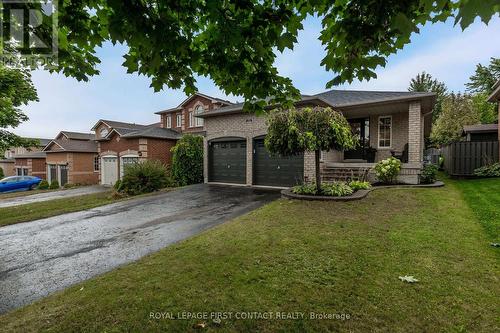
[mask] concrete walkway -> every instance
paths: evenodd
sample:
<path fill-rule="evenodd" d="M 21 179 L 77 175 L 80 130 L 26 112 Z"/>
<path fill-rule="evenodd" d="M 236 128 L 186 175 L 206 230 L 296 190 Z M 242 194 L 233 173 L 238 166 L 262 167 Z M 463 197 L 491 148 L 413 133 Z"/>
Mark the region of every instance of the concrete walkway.
<path fill-rule="evenodd" d="M 84 186 L 71 189 L 62 190 L 58 191 L 53 191 L 44 193 L 40 193 L 29 195 L 2 199 L 0 195 L 0 208 L 10 207 L 32 203 L 52 200 L 83 195 L 96 193 L 103 192 L 110 189 L 103 186 L 97 185 L 93 186 Z"/>
<path fill-rule="evenodd" d="M 67 214 L 26 223 L 16 224 L 0 228 L 0 313 L 14 309 L 54 292 L 140 258 L 166 246 L 197 234 L 203 231 L 254 209 L 279 197 L 279 191 L 268 191 L 249 188 L 198 184 L 169 192 L 121 202 L 86 211 Z"/>

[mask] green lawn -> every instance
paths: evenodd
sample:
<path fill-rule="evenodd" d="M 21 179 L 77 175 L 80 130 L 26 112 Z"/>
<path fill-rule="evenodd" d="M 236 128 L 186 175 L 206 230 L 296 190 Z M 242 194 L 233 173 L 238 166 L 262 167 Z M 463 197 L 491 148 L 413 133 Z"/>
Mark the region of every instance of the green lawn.
<path fill-rule="evenodd" d="M 10 198 L 21 197 L 36 194 L 51 192 L 55 191 L 57 190 L 38 190 L 34 189 L 36 190 L 24 191 L 20 191 L 5 193 L 0 193 L 0 200 Z"/>
<path fill-rule="evenodd" d="M 307 202 L 279 200 L 246 215 L 144 258 L 139 261 L 75 286 L 28 306 L 0 317 L 0 325 L 5 331 L 92 332 L 182 332 L 191 331 L 194 324 L 206 323 L 207 327 L 198 331 L 317 332 L 323 331 L 428 332 L 493 332 L 499 329 L 500 261 L 499 249 L 490 246 L 490 227 L 469 207 L 479 207 L 474 199 L 464 199 L 461 183 L 449 181 L 446 187 L 433 189 L 383 189 L 372 192 L 366 199 L 354 202 Z M 185 311 L 192 312 L 229 311 L 233 317 L 216 323 L 209 319 L 174 320 L 149 318 L 152 312 L 168 312 L 174 316 Z M 306 318 L 295 320 L 243 320 L 234 318 L 239 311 L 303 312 Z M 310 320 L 310 312 L 349 315 L 349 319 Z M 415 284 L 404 283 L 397 278 L 408 273 L 421 281 Z M 498 214 L 499 206 L 490 208 Z"/>
<path fill-rule="evenodd" d="M 71 212 L 79 211 L 96 207 L 115 202 L 118 200 L 111 198 L 110 191 L 104 192 L 59 199 L 33 203 L 10 207 L 0 208 L 0 227 L 2 226 L 44 218 Z"/>

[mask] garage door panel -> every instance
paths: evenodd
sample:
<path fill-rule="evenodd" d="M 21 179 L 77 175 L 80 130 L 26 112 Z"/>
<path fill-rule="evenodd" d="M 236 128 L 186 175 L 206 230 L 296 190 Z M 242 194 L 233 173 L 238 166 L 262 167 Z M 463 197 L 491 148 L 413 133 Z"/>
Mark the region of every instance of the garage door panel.
<path fill-rule="evenodd" d="M 302 183 L 303 177 L 304 163 L 303 154 L 292 156 L 278 156 L 269 154 L 264 144 L 264 139 L 256 139 L 254 142 L 254 148 L 253 183 L 256 185 L 281 186 L 291 186 Z"/>
<path fill-rule="evenodd" d="M 209 181 L 233 183 L 239 183 L 243 184 L 246 183 L 246 142 L 243 140 L 233 140 L 235 141 L 211 142 L 209 148 Z"/>

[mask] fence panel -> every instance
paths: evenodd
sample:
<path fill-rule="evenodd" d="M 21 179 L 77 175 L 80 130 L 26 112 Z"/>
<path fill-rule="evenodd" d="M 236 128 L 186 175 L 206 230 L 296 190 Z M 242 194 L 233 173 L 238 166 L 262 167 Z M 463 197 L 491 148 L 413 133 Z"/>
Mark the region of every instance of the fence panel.
<path fill-rule="evenodd" d="M 474 170 L 480 167 L 494 163 L 499 162 L 499 141 L 478 141 L 476 142 L 456 142 L 443 147 L 440 150 L 441 154 L 444 158 L 444 168 L 450 175 L 457 176 L 470 176 L 474 174 Z"/>

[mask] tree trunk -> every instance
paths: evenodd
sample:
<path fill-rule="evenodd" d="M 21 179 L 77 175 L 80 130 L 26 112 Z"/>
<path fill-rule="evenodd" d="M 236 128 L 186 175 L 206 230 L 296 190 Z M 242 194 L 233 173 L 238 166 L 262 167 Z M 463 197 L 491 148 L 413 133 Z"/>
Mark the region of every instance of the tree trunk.
<path fill-rule="evenodd" d="M 320 164 L 320 158 L 321 152 L 320 150 L 316 150 L 315 153 L 315 171 L 316 183 L 317 193 L 320 194 L 321 194 L 321 183 Z"/>

